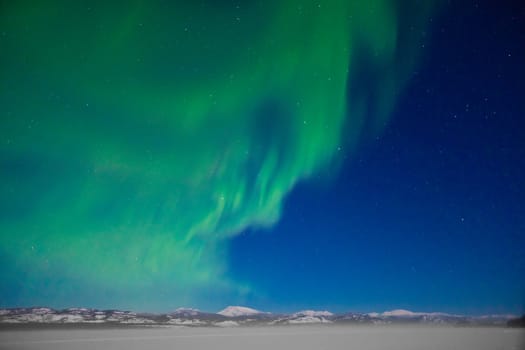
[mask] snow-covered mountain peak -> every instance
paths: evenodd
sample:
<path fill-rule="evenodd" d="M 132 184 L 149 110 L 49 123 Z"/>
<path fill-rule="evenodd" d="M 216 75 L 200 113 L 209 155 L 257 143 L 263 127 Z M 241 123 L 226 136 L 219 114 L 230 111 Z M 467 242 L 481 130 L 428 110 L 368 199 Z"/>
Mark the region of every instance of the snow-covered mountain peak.
<path fill-rule="evenodd" d="M 38 307 L 36 308 L 31 308 L 31 312 L 35 314 L 45 314 L 52 313 L 53 311 L 52 309 L 45 307 Z"/>
<path fill-rule="evenodd" d="M 519 316 L 514 314 L 491 314 L 489 315 L 484 315 L 477 317 L 480 319 L 507 319 L 507 320 L 519 318 Z"/>
<path fill-rule="evenodd" d="M 325 311 L 305 310 L 303 310 L 293 314 L 293 316 L 302 316 L 321 317 L 329 317 L 334 315 L 334 314 L 330 312 L 325 310 Z"/>
<path fill-rule="evenodd" d="M 228 317 L 248 316 L 252 315 L 263 314 L 264 312 L 254 309 L 246 307 L 240 306 L 229 306 L 224 309 L 218 312 L 220 315 Z"/>
<path fill-rule="evenodd" d="M 195 316 L 201 313 L 201 311 L 197 309 L 193 308 L 188 308 L 180 307 L 182 308 L 178 308 L 171 313 L 174 315 L 188 315 Z"/>
<path fill-rule="evenodd" d="M 386 311 L 379 315 L 383 317 L 407 317 L 405 318 L 414 317 L 424 317 L 422 316 L 429 317 L 461 317 L 458 315 L 452 315 L 447 313 L 439 312 L 413 312 L 408 310 L 400 309 L 395 309 L 397 310 Z M 373 313 L 377 315 L 379 314 L 375 313 Z M 371 315 L 373 314 L 368 314 Z"/>
<path fill-rule="evenodd" d="M 423 315 L 422 313 L 414 312 L 408 310 L 400 309 L 395 309 L 397 310 L 386 311 L 381 314 L 381 316 L 386 317 L 413 317 Z"/>

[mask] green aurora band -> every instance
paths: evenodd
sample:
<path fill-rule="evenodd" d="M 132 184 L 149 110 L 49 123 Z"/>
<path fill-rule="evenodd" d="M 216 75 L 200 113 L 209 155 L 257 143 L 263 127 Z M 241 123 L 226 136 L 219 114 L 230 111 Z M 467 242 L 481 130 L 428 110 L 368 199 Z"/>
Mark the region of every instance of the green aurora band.
<path fill-rule="evenodd" d="M 48 305 L 85 303 L 86 297 L 98 306 L 108 303 L 136 308 L 154 308 L 168 301 L 173 304 L 203 302 L 203 295 L 222 293 L 239 297 L 251 290 L 248 284 L 228 276 L 228 239 L 249 227 L 269 227 L 279 219 L 284 198 L 299 181 L 337 167 L 339 153 L 351 151 L 364 129 L 380 131 L 404 81 L 414 66 L 424 26 L 432 9 L 428 2 L 376 0 L 360 1 L 230 1 L 177 2 L 133 1 L 128 2 L 34 1 L 2 2 L 0 13 L 0 167 L 0 261 L 4 266 L 0 297 L 8 284 L 21 285 L 14 298 L 22 304 L 37 300 Z"/>

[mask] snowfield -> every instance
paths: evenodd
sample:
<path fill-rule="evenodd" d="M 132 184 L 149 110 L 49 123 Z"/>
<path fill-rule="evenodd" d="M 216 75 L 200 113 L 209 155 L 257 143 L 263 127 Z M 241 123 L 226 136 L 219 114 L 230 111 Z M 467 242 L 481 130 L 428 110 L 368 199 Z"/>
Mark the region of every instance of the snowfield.
<path fill-rule="evenodd" d="M 51 329 L 32 329 L 0 330 L 0 349 L 16 350 L 20 349 L 31 350 L 35 349 L 50 350 L 123 349 L 129 350 L 138 349 L 193 349 L 234 350 L 239 349 L 262 350 L 273 349 L 308 350 L 312 349 L 401 350 L 451 349 L 474 350 L 523 350 L 525 332 L 523 329 L 468 327 L 389 326 L 323 326 L 251 327 L 237 327 L 229 322 L 224 328 L 152 327 L 143 326 L 135 328 Z"/>

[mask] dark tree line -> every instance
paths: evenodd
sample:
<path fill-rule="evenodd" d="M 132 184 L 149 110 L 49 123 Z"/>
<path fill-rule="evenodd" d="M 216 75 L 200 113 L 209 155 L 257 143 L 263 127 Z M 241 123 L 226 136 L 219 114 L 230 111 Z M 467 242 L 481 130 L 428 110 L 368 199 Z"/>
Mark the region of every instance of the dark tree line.
<path fill-rule="evenodd" d="M 522 317 L 514 319 L 508 321 L 507 324 L 510 327 L 525 327 L 525 315 L 522 316 Z"/>

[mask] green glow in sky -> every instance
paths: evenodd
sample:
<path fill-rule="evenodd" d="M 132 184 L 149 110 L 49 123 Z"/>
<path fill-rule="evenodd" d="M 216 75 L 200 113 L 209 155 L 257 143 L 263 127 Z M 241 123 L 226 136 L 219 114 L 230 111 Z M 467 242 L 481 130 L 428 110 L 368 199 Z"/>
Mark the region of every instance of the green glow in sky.
<path fill-rule="evenodd" d="M 22 301 L 37 293 L 46 300 L 78 303 L 74 296 L 83 285 L 92 289 L 92 297 L 100 303 L 120 295 L 122 304 L 145 303 L 144 296 L 153 291 L 165 291 L 174 303 L 194 303 L 199 291 L 210 288 L 240 295 L 250 286 L 228 277 L 228 239 L 249 227 L 271 227 L 280 217 L 284 199 L 297 182 L 336 166 L 338 153 L 348 151 L 358 138 L 367 113 L 366 99 L 349 93 L 357 88 L 352 80 L 364 60 L 377 73 L 366 89 L 374 91 L 376 122 L 381 126 L 415 56 L 416 39 L 409 48 L 399 40 L 400 4 L 385 0 L 353 1 L 285 1 L 237 2 L 221 1 L 170 2 L 132 1 L 124 5 L 111 1 L 94 3 L 81 1 L 5 2 L 0 13 L 0 110 L 3 122 L 0 131 L 1 200 L 0 227 L 0 254 L 11 266 L 6 273 L 17 274 L 26 287 L 18 292 Z M 126 288 L 139 291 L 134 297 L 125 293 Z M 400 62 L 400 49 L 404 49 L 405 62 Z M 47 282 L 27 282 L 49 278 Z"/>

